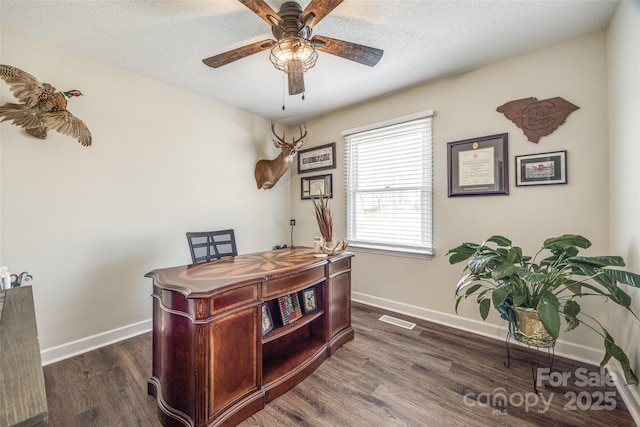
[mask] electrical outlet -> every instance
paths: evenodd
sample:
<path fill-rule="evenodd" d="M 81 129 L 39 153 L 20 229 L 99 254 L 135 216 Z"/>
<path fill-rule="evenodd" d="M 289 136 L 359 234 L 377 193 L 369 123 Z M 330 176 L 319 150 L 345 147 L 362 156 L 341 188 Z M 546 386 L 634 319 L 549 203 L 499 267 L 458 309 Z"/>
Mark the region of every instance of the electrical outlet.
<path fill-rule="evenodd" d="M 295 226 L 296 224 L 296 220 L 294 219 L 290 219 L 290 224 L 291 226 Z"/>

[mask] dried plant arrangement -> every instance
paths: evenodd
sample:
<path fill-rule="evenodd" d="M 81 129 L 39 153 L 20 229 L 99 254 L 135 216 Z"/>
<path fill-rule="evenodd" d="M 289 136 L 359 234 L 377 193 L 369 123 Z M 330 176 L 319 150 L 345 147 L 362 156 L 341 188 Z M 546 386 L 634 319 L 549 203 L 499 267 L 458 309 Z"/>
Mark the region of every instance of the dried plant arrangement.
<path fill-rule="evenodd" d="M 333 223 L 332 212 L 330 207 L 328 198 L 319 197 L 311 199 L 313 200 L 315 216 L 318 224 L 319 230 L 325 242 L 333 242 L 334 235 L 333 230 Z"/>

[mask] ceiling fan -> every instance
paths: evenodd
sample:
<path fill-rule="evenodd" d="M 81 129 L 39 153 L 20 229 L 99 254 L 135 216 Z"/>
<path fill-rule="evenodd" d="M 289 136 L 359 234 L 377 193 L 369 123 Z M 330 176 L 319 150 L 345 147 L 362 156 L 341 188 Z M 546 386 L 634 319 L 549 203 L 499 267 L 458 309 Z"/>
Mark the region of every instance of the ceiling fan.
<path fill-rule="evenodd" d="M 276 40 L 269 39 L 257 42 L 210 57 L 203 60 L 204 64 L 216 68 L 267 49 L 271 49 L 270 60 L 276 68 L 287 73 L 289 94 L 293 95 L 305 92 L 303 73 L 315 65 L 317 58 L 317 51 L 325 52 L 369 66 L 375 66 L 382 56 L 383 50 L 354 43 L 318 35 L 312 37 L 312 28 L 344 0 L 312 0 L 303 11 L 299 3 L 292 1 L 285 2 L 277 13 L 262 0 L 238 0 L 269 24 L 272 28 L 272 32 Z"/>

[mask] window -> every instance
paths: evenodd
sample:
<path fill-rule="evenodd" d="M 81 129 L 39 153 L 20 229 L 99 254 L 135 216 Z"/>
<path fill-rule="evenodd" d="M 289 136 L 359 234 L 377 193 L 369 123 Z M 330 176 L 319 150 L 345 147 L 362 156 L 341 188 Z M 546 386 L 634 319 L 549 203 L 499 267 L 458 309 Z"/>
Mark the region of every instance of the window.
<path fill-rule="evenodd" d="M 387 122 L 343 132 L 346 142 L 346 173 L 347 239 L 351 247 L 378 251 L 419 255 L 429 257 L 433 254 L 432 211 L 432 110 Z"/>

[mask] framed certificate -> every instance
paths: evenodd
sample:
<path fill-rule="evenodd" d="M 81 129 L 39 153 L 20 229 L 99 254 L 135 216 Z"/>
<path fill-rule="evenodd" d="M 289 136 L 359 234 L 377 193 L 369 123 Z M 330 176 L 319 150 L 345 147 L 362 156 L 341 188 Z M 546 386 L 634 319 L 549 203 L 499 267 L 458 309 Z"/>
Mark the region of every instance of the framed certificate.
<path fill-rule="evenodd" d="M 508 195 L 508 137 L 506 133 L 476 138 L 447 143 L 448 171 L 448 196 L 497 195 Z"/>
<path fill-rule="evenodd" d="M 326 174 L 322 175 L 301 178 L 301 199 L 324 198 L 333 198 L 332 189 L 332 174 Z"/>

